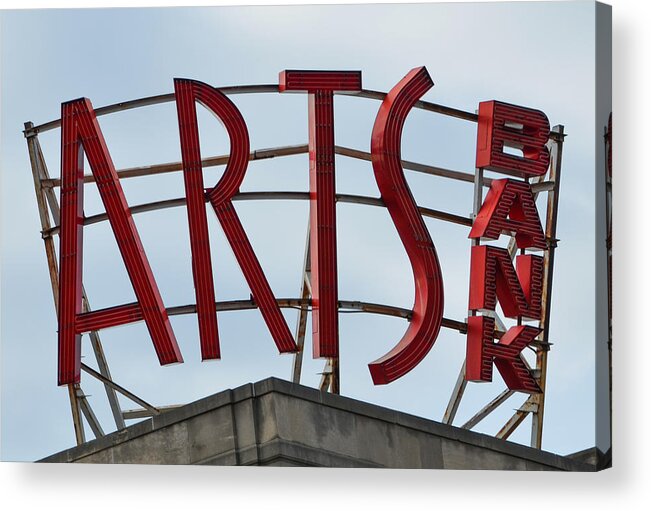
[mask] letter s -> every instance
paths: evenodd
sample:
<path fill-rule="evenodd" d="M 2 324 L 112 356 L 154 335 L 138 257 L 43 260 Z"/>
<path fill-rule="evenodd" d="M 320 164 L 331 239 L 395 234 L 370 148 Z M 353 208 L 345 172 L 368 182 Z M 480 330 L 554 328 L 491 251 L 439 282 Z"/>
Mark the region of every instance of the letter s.
<path fill-rule="evenodd" d="M 403 127 L 408 113 L 421 96 L 432 87 L 433 83 L 425 67 L 420 67 L 412 70 L 388 93 L 378 112 L 373 130 L 371 143 L 372 163 L 379 190 L 411 262 L 415 284 L 415 300 L 411 322 L 402 339 L 392 350 L 368 366 L 373 380 L 376 385 L 389 383 L 401 377 L 414 368 L 426 355 L 434 344 L 441 326 L 443 314 L 443 286 L 440 266 L 434 245 L 406 181 L 401 164 L 401 139 Z"/>

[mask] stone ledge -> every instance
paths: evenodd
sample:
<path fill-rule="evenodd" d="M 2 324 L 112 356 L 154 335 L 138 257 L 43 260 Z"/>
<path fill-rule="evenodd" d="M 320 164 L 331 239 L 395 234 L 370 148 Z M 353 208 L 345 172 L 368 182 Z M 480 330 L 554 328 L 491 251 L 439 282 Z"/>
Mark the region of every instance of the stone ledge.
<path fill-rule="evenodd" d="M 502 440 L 483 434 L 440 423 L 353 399 L 328 393 L 275 378 L 267 379 L 215 394 L 138 423 L 125 429 L 47 457 L 40 462 L 158 463 L 183 463 L 237 465 L 255 464 L 259 465 L 363 467 L 398 466 L 408 468 L 478 468 L 579 471 L 595 471 L 598 467 L 586 462 L 586 457 L 572 459 Z M 348 442 L 346 449 L 336 443 L 336 427 L 344 427 Z M 410 448 L 408 453 L 390 445 L 393 439 Z M 445 454 L 438 447 L 431 451 L 436 442 L 445 442 Z M 142 450 L 160 450 L 160 445 L 166 445 L 164 452 L 152 452 L 147 455 Z M 480 456 L 484 463 L 472 464 L 472 457 Z M 287 413 L 287 405 L 292 415 L 277 417 L 278 413 Z M 198 428 L 188 428 L 185 424 L 199 424 Z M 381 435 L 372 440 L 368 435 Z M 321 433 L 310 436 L 308 431 Z M 218 411 L 229 406 L 230 411 Z"/>

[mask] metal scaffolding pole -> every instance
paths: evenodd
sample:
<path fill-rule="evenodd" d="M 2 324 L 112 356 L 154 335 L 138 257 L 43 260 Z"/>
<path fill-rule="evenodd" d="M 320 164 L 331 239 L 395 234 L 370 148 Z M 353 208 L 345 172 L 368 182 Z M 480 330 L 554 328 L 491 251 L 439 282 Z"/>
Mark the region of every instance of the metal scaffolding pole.
<path fill-rule="evenodd" d="M 29 135 L 27 140 L 37 193 L 39 209 L 43 231 L 43 238 L 45 242 L 53 294 L 55 302 L 55 308 L 58 312 L 58 271 L 56 253 L 52 236 L 52 231 L 49 219 L 51 215 L 56 226 L 60 224 L 60 210 L 58 200 L 51 186 L 43 186 L 44 182 L 50 180 L 46 162 L 37 135 Z M 109 368 L 106 360 L 98 333 L 93 331 L 89 333 L 92 348 L 101 372 L 106 378 L 111 379 Z M 122 430 L 126 427 L 122 415 L 117 397 L 114 390 L 105 384 L 105 390 L 117 428 Z M 85 290 L 82 290 L 82 310 L 88 313 L 91 309 Z M 32 123 L 25 123 L 25 128 L 28 129 Z"/>
<path fill-rule="evenodd" d="M 443 424 L 452 424 L 457 412 L 467 385 L 467 382 L 465 378 L 466 364 L 465 356 L 461 367 L 453 390 L 442 420 Z M 483 203 L 483 194 L 484 180 L 483 169 L 476 167 L 474 177 L 473 200 L 473 206 L 471 218 L 473 223 Z M 476 246 L 480 244 L 480 240 L 474 239 L 471 242 L 471 246 Z M 469 311 L 469 315 L 475 315 L 475 311 Z"/>
<path fill-rule="evenodd" d="M 540 325 L 542 332 L 539 339 L 542 343 L 536 347 L 536 371 L 539 375 L 539 383 L 542 393 L 532 396 L 531 400 L 536 406 L 532 413 L 531 447 L 542 449 L 542 438 L 548 356 L 549 346 L 549 334 L 553 276 L 555 249 L 558 241 L 556 235 L 561 173 L 562 154 L 564 137 L 564 129 L 563 125 L 557 125 L 552 130 L 556 135 L 551 142 L 551 160 L 549 180 L 554 183 L 553 189 L 548 191 L 547 202 L 547 211 L 545 227 L 545 234 L 548 245 L 544 258 L 544 267 L 541 320 Z"/>
<path fill-rule="evenodd" d="M 26 137 L 38 209 L 42 232 L 48 232 L 51 226 L 50 219 L 47 208 L 45 196 L 41 182 L 41 173 L 37 135 L 35 134 Z M 59 285 L 58 276 L 58 267 L 55 247 L 51 236 L 43 236 L 43 238 L 55 308 L 58 313 L 58 289 Z M 75 385 L 68 385 L 68 391 L 75 434 L 76 442 L 79 445 L 85 442 L 85 435 L 81 417 L 80 407 L 78 399 Z M 33 127 L 33 123 L 29 122 L 24 124 L 26 129 Z"/>
<path fill-rule="evenodd" d="M 301 307 L 298 313 L 295 336 L 298 349 L 294 356 L 292 374 L 292 381 L 295 383 L 300 383 L 304 349 L 308 311 L 308 307 Z M 311 283 L 310 285 L 311 273 L 310 244 L 310 223 L 308 220 L 306 234 L 304 262 L 301 279 L 301 290 L 300 294 L 301 300 L 308 301 L 311 297 Z"/>

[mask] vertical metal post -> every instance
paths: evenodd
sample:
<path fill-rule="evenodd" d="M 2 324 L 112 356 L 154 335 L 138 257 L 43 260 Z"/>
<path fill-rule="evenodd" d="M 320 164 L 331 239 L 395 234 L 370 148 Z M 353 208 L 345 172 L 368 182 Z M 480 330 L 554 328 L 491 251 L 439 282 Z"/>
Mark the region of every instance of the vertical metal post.
<path fill-rule="evenodd" d="M 308 312 L 307 308 L 301 307 L 297 319 L 295 340 L 296 339 L 298 350 L 294 357 L 292 376 L 293 383 L 300 383 L 305 340 L 307 317 Z M 340 384 L 339 361 L 337 357 L 330 357 L 326 359 L 319 387 L 322 390 L 336 394 L 340 394 Z M 302 275 L 301 290 L 301 301 L 309 300 L 312 296 L 311 281 L 311 234 L 310 222 L 308 222 L 306 238 L 304 262 Z"/>
<path fill-rule="evenodd" d="M 340 394 L 340 378 L 339 357 L 331 359 L 332 372 L 330 383 L 330 392 L 334 394 Z"/>
<path fill-rule="evenodd" d="M 532 415 L 531 446 L 538 449 L 542 448 L 542 438 L 548 353 L 549 349 L 549 334 L 554 258 L 557 241 L 556 236 L 561 172 L 562 154 L 564 135 L 564 129 L 563 125 L 557 125 L 551 130 L 559 136 L 552 144 L 550 174 L 549 179 L 554 182 L 553 189 L 548 192 L 545 231 L 548 247 L 544 257 L 544 267 L 541 320 L 540 324 L 542 329 L 541 338 L 541 343 L 536 350 L 536 370 L 539 375 L 539 383 L 542 393 L 533 397 L 532 402 L 537 405 Z"/>
<path fill-rule="evenodd" d="M 292 381 L 295 383 L 300 383 L 303 358 L 308 310 L 307 306 L 301 305 L 298 315 L 297 320 L 295 337 L 298 349 L 294 356 L 292 375 Z M 311 272 L 310 243 L 310 223 L 308 220 L 305 247 L 304 263 L 301 280 L 301 293 L 300 293 L 302 304 L 311 297 L 311 288 L 310 284 Z"/>
<path fill-rule="evenodd" d="M 319 389 L 322 391 L 328 391 L 331 385 L 332 365 L 332 358 L 327 358 L 324 367 L 322 374 L 321 372 L 321 377 L 319 385 Z"/>
<path fill-rule="evenodd" d="M 442 420 L 443 424 L 452 424 L 456 415 L 459 406 L 467 385 L 465 378 L 465 370 L 466 362 L 465 357 L 461 367 L 454 387 Z M 481 207 L 483 200 L 483 168 L 475 168 L 475 174 L 473 196 L 473 206 L 472 219 L 474 221 Z M 480 241 L 474 238 L 471 242 L 471 246 L 479 245 Z M 469 311 L 469 315 L 475 315 L 474 311 Z"/>
<path fill-rule="evenodd" d="M 81 414 L 79 400 L 77 393 L 78 385 L 70 384 L 68 387 L 69 396 L 70 400 L 75 434 L 77 445 L 80 445 L 86 442 L 85 434 L 81 418 Z"/>

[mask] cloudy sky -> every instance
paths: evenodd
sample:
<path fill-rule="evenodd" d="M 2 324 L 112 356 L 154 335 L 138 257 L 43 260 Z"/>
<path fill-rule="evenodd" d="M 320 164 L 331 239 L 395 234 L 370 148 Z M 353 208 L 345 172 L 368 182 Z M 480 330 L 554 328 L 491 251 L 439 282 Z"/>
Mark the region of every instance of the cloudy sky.
<path fill-rule="evenodd" d="M 85 96 L 96 106 L 173 91 L 173 77 L 193 78 L 217 86 L 276 83 L 282 69 L 361 69 L 364 88 L 387 91 L 413 67 L 425 65 L 436 84 L 423 99 L 473 112 L 481 101 L 495 99 L 540 109 L 556 124 L 566 127 L 554 292 L 543 449 L 563 454 L 595 446 L 594 417 L 594 124 L 594 86 L 594 4 L 590 2 L 541 3 L 260 7 L 2 12 L 2 460 L 35 460 L 75 444 L 66 389 L 56 386 L 56 322 L 26 146 L 21 130 L 26 120 L 39 124 L 59 117 L 61 102 Z M 201 364 L 195 316 L 171 318 L 186 363 L 160 368 L 144 324 L 129 325 L 100 333 L 114 380 L 155 405 L 179 404 L 272 375 L 289 379 L 292 356 L 279 356 L 258 310 L 219 314 L 222 361 Z M 440 421 L 465 353 L 465 337 L 444 329 L 426 359 L 405 377 L 387 386 L 373 387 L 366 365 L 391 349 L 407 328 L 403 320 L 362 314 L 340 315 L 341 392 L 345 395 Z M 338 206 L 339 298 L 412 307 L 413 283 L 410 265 L 386 210 L 342 203 Z M 298 296 L 307 216 L 307 202 L 237 202 L 236 207 L 277 298 Z M 181 160 L 175 106 L 171 103 L 100 118 L 100 123 L 117 168 Z M 135 219 L 166 306 L 194 303 L 186 213 L 179 208 L 137 215 Z M 476 125 L 414 109 L 406 122 L 402 146 L 404 159 L 470 172 L 473 168 Z M 253 149 L 307 142 L 307 98 L 302 95 L 265 94 L 232 98 L 247 120 Z M 135 300 L 108 223 L 85 228 L 84 281 L 93 309 Z M 446 317 L 464 320 L 467 304 L 469 255 L 468 229 L 429 218 L 426 222 L 439 253 L 444 279 Z M 308 190 L 307 155 L 251 163 L 241 190 Z M 335 103 L 336 143 L 368 152 L 378 101 L 337 96 Z M 472 209 L 472 185 L 406 172 L 419 205 L 467 216 Z M 215 217 L 208 212 L 217 300 L 248 299 L 249 290 Z M 182 174 L 126 180 L 122 182 L 130 205 L 183 196 Z M 337 157 L 337 192 L 379 196 L 370 164 Z M 504 387 L 496 371 L 493 384 L 470 384 L 455 423 L 461 424 Z M 210 114 L 199 112 L 203 156 L 228 153 L 228 136 Z M 103 389 L 84 374 L 81 384 L 105 429 L 111 430 L 111 416 Z M 527 396 L 518 393 L 476 429 L 494 435 Z M 39 137 L 52 175 L 59 175 L 60 132 L 56 129 Z M 306 353 L 302 383 L 315 386 L 324 365 Z M 85 215 L 102 212 L 103 207 L 93 186 L 86 186 Z M 510 439 L 529 443 L 529 418 Z M 205 169 L 206 185 L 217 182 L 224 168 Z M 84 336 L 84 363 L 95 365 L 88 341 Z M 298 312 L 285 309 L 284 315 L 292 326 Z M 137 407 L 124 399 L 123 408 Z"/>

